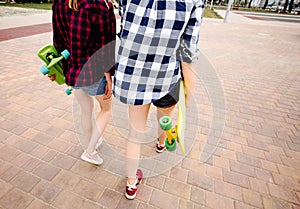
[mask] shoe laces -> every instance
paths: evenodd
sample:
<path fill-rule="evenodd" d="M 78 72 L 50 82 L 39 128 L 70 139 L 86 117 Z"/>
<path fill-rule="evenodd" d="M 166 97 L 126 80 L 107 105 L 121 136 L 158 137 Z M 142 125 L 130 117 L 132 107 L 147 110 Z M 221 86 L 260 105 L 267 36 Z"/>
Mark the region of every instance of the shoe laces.
<path fill-rule="evenodd" d="M 129 184 L 128 180 L 127 183 L 128 190 L 132 191 L 132 190 L 137 188 L 138 178 L 137 179 L 136 177 L 135 182 L 133 185 Z"/>

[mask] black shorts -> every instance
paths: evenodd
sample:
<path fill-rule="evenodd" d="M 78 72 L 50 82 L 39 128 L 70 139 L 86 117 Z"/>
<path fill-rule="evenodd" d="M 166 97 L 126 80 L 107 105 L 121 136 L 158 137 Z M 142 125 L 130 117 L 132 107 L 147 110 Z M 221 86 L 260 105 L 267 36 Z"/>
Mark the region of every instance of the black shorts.
<path fill-rule="evenodd" d="M 153 102 L 153 105 L 160 108 L 168 108 L 176 104 L 178 104 L 177 103 L 179 99 L 179 82 L 180 84 L 179 80 L 173 88 L 172 88 L 170 92 L 163 97 Z"/>

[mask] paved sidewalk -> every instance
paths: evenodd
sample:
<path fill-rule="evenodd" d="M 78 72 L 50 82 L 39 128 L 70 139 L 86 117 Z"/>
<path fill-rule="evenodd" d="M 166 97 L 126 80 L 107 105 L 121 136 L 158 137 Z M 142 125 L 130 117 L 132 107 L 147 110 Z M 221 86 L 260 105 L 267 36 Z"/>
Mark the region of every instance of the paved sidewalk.
<path fill-rule="evenodd" d="M 117 166 L 122 164 L 121 156 L 124 150 L 126 127 L 126 111 L 115 100 L 113 107 L 114 112 L 104 136 L 105 142 L 101 149 L 101 155 L 105 160 L 103 165 L 99 167 L 88 164 L 79 159 L 83 150 L 81 138 L 78 129 L 79 123 L 77 105 L 72 96 L 64 96 L 64 87 L 47 81 L 38 71 L 42 63 L 36 56 L 38 49 L 52 41 L 52 34 L 48 29 L 33 35 L 27 34 L 0 41 L 0 88 L 0 208 L 8 209 L 27 208 L 90 208 L 183 208 L 196 209 L 200 208 L 233 209 L 263 208 L 270 209 L 300 209 L 300 58 L 300 28 L 298 23 L 287 23 L 251 19 L 241 14 L 230 13 L 227 24 L 215 19 L 204 19 L 200 35 L 201 58 L 197 64 L 197 89 L 195 99 L 196 103 L 190 106 L 187 138 L 188 154 L 184 159 L 169 155 L 162 160 L 173 166 L 156 175 L 149 175 L 140 186 L 136 199 L 132 201 L 127 201 L 123 194 L 125 181 L 122 169 Z M 20 16 L 0 17 L 0 37 L 4 37 L 7 30 L 22 26 L 35 27 L 39 24 L 49 24 L 51 20 L 51 13 Z M 148 133 L 150 140 L 148 144 L 143 145 L 142 154 L 144 158 L 160 159 L 153 149 L 155 138 L 155 133 Z M 151 111 L 149 122 L 150 129 L 154 127 L 155 111 Z M 114 164 L 119 159 L 120 164 Z M 224 11 L 219 12 L 224 16 Z"/>

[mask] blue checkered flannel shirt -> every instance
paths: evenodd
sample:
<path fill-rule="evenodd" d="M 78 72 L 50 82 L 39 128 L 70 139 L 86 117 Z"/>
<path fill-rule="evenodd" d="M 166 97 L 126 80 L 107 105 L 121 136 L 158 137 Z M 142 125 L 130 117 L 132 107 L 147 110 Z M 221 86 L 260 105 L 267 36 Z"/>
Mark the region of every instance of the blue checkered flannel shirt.
<path fill-rule="evenodd" d="M 198 44 L 200 27 L 204 6 L 203 0 L 120 0 L 119 12 L 121 17 L 120 45 L 117 56 L 116 71 L 114 78 L 114 94 L 117 99 L 126 104 L 139 105 L 147 104 L 161 98 L 168 93 L 181 77 L 180 61 L 182 61 L 190 63 L 196 61 L 199 54 Z"/>

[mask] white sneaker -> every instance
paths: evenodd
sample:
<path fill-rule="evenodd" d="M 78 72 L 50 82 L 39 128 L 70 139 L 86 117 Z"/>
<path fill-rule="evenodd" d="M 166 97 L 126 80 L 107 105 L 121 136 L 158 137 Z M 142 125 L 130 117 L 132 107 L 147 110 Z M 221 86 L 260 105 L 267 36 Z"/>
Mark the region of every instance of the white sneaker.
<path fill-rule="evenodd" d="M 97 152 L 95 150 L 94 152 L 90 154 L 85 151 L 84 152 L 81 156 L 81 159 L 92 164 L 99 165 L 101 165 L 103 163 L 103 159 L 99 156 Z"/>

